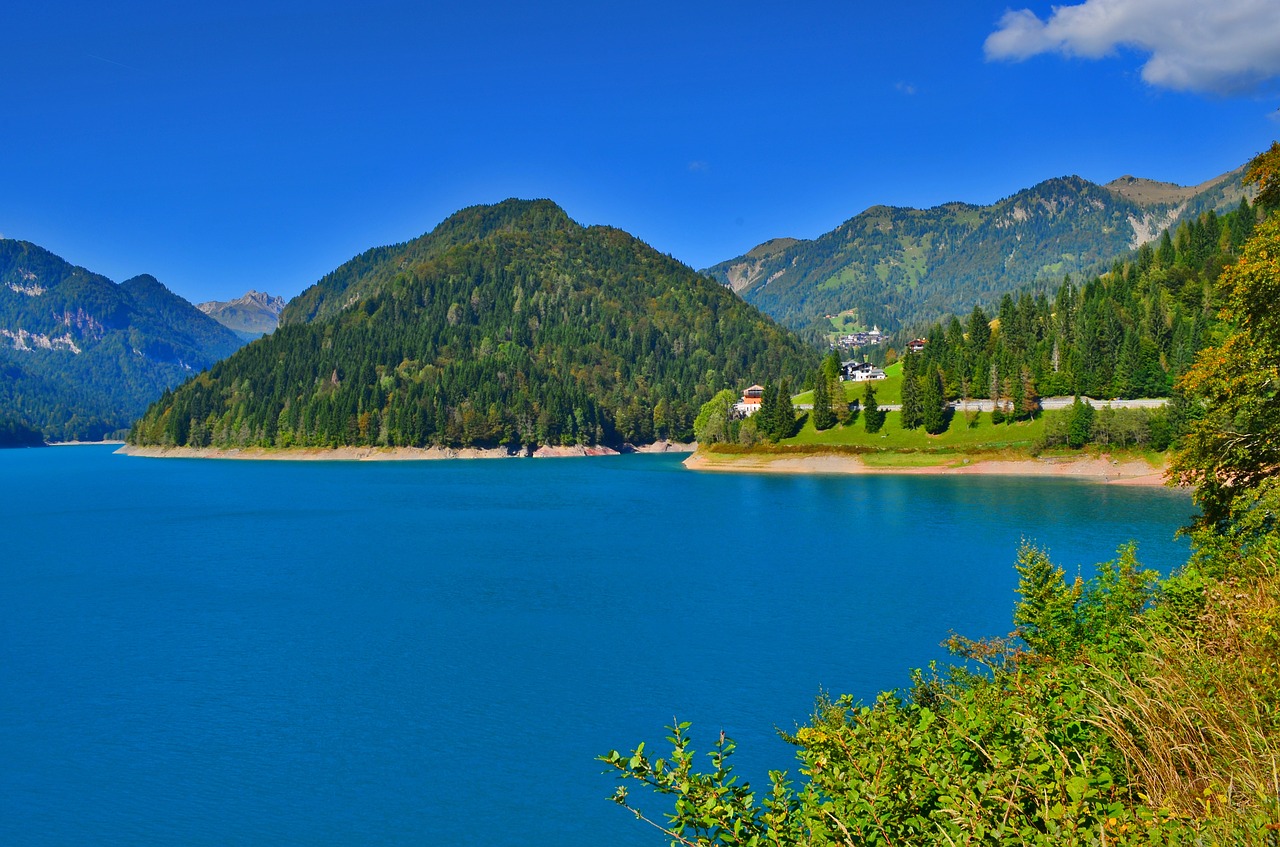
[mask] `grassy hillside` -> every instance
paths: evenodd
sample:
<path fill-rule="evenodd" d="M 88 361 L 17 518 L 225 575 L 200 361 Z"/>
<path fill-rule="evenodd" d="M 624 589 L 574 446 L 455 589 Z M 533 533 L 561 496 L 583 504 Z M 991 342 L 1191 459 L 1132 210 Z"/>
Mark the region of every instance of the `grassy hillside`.
<path fill-rule="evenodd" d="M 882 405 L 895 405 L 901 403 L 902 371 L 902 363 L 895 363 L 884 368 L 886 379 L 869 382 L 846 382 L 842 384 L 844 389 L 846 402 L 862 402 L 865 396 L 865 389 L 868 384 L 874 386 L 877 402 Z M 798 405 L 811 405 L 813 401 L 813 391 L 809 390 L 793 396 L 792 403 Z"/>
<path fill-rule="evenodd" d="M 976 415 L 976 424 L 971 426 L 965 416 L 959 413 L 952 416 L 948 430 L 938 435 L 929 435 L 922 428 L 902 429 L 900 412 L 888 412 L 883 429 L 876 433 L 868 433 L 860 418 L 850 424 L 819 432 L 814 430 L 811 418 L 807 418 L 797 435 L 779 442 L 784 445 L 835 445 L 864 447 L 871 450 L 898 451 L 962 451 L 975 449 L 996 450 L 1014 449 L 1030 451 L 1044 439 L 1045 418 L 1007 423 L 993 424 L 989 414 Z"/>

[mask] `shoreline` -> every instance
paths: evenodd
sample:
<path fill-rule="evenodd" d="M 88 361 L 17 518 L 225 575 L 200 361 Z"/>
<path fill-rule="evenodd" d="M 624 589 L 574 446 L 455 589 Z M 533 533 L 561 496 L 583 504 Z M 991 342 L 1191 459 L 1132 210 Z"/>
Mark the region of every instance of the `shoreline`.
<path fill-rule="evenodd" d="M 83 441 L 74 440 L 72 441 L 46 442 L 44 446 L 55 447 L 82 446 L 126 445 L 126 441 L 120 440 Z"/>
<path fill-rule="evenodd" d="M 204 448 L 124 445 L 113 454 L 147 458 L 167 458 L 290 461 L 425 461 L 459 459 L 555 458 L 620 455 L 624 453 L 643 453 L 692 452 L 696 445 L 671 442 L 657 442 L 653 444 L 640 446 L 624 445 L 621 450 L 597 445 L 558 447 L 544 445 L 532 451 L 524 449 L 513 452 L 506 447 L 492 448 L 339 447 L 335 448 L 311 447 L 272 448 L 255 447 L 233 448 Z"/>
<path fill-rule="evenodd" d="M 760 453 L 714 453 L 696 450 L 696 444 L 660 442 L 648 445 L 624 445 L 622 450 L 598 445 L 542 446 L 533 451 L 522 449 L 512 453 L 508 448 L 376 447 L 205 448 L 122 445 L 113 454 L 146 458 L 210 459 L 262 461 L 425 461 L 468 459 L 554 458 L 611 456 L 632 453 L 690 453 L 682 463 L 688 470 L 715 473 L 755 473 L 797 475 L 872 475 L 1061 477 L 1115 485 L 1165 487 L 1165 465 L 1157 467 L 1141 459 L 1113 460 L 1109 454 L 1059 457 L 939 457 L 935 463 L 897 466 L 868 463 L 864 456 L 821 453 L 795 455 Z"/>
<path fill-rule="evenodd" d="M 1110 455 L 1042 458 L 976 458 L 952 457 L 933 464 L 913 466 L 891 466 L 868 464 L 862 456 L 829 454 L 789 455 L 765 454 L 718 454 L 699 451 L 684 461 L 683 465 L 690 470 L 708 472 L 791 474 L 870 475 L 908 475 L 951 476 L 956 475 L 1050 477 L 1077 479 L 1115 485 L 1165 487 L 1165 465 L 1156 468 L 1142 459 L 1113 460 Z"/>

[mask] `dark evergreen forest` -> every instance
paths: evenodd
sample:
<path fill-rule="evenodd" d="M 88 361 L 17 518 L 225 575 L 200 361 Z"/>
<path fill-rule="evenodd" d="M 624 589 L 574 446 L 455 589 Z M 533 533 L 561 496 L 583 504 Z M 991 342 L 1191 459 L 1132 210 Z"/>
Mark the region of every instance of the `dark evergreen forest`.
<path fill-rule="evenodd" d="M 695 413 L 716 391 L 785 376 L 797 384 L 818 361 L 817 352 L 716 283 L 615 228 L 579 226 L 549 201 L 510 201 L 462 211 L 415 243 L 366 252 L 293 301 L 279 330 L 196 377 L 155 403 L 129 434 L 133 443 L 200 446 L 503 446 L 645 443 L 660 439 L 691 439 Z"/>

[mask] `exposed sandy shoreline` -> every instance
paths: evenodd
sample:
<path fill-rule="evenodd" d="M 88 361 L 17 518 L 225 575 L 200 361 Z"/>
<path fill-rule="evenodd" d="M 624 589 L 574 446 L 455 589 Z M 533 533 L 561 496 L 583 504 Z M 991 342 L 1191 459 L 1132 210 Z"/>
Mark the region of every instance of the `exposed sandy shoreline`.
<path fill-rule="evenodd" d="M 259 447 L 229 448 L 152 447 L 125 445 L 115 452 L 119 454 L 152 458 L 189 458 L 296 461 L 410 461 L 458 459 L 537 458 L 617 455 L 621 452 L 654 453 L 675 452 L 691 452 L 695 446 L 691 444 L 660 442 L 636 447 L 628 445 L 621 451 L 602 446 L 540 447 L 531 453 L 526 451 L 512 452 L 505 448 L 484 449 L 478 448 L 343 447 L 335 448 L 263 448 Z"/>
<path fill-rule="evenodd" d="M 874 474 L 1022 476 L 1075 478 L 1120 485 L 1164 486 L 1164 469 L 1136 459 L 1117 462 L 1106 456 L 966 460 L 962 457 L 940 458 L 938 464 L 919 466 L 885 466 L 869 464 L 860 456 L 831 454 L 792 455 L 778 454 L 728 454 L 696 452 L 684 461 L 684 467 L 699 471 L 753 473 L 864 475 Z M 185 458 L 288 461 L 416 461 L 454 459 L 544 458 L 617 455 L 621 452 L 654 453 L 694 451 L 694 444 L 660 442 L 636 447 L 627 446 L 623 451 L 601 446 L 541 447 L 531 453 L 524 451 L 513 453 L 504 448 L 390 448 L 362 447 L 318 448 L 207 448 L 122 446 L 116 454 L 153 458 Z"/>
<path fill-rule="evenodd" d="M 860 456 L 828 454 L 794 456 L 762 454 L 716 454 L 699 451 L 684 461 L 685 467 L 701 471 L 792 474 L 851 474 L 958 475 L 1065 477 L 1122 485 L 1164 486 L 1164 467 L 1157 468 L 1142 460 L 1113 461 L 1108 455 L 1096 456 L 1009 459 L 985 459 L 967 460 L 962 457 L 942 459 L 938 464 L 923 466 L 880 466 L 866 463 Z"/>
<path fill-rule="evenodd" d="M 75 441 L 47 442 L 47 446 L 57 447 L 68 446 L 98 446 L 115 444 L 116 445 L 123 445 L 127 442 L 120 440 L 105 440 L 101 441 Z"/>

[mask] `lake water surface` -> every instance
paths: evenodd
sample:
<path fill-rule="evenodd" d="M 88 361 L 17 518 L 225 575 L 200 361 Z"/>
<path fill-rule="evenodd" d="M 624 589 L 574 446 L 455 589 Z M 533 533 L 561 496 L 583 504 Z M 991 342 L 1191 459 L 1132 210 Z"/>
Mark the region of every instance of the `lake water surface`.
<path fill-rule="evenodd" d="M 695 747 L 703 751 L 722 728 L 739 741 L 738 769 L 755 784 L 769 768 L 792 768 L 791 751 L 773 732 L 805 719 L 820 689 L 871 699 L 935 657 L 949 632 L 995 636 L 1011 629 L 1015 550 L 1022 536 L 1039 541 L 1072 575 L 1136 539 L 1142 563 L 1166 571 L 1186 558 L 1185 544 L 1171 537 L 1193 510 L 1184 493 L 1068 481 L 996 478 L 751 476 L 689 473 L 671 456 L 394 463 L 291 463 L 126 458 L 102 446 L 0 452 L 0 842 L 7 845 L 130 844 L 219 845 L 663 845 L 667 841 L 607 800 L 614 784 L 593 758 L 611 748 L 658 741 L 673 717 L 694 722 Z"/>

